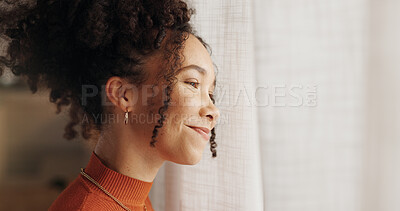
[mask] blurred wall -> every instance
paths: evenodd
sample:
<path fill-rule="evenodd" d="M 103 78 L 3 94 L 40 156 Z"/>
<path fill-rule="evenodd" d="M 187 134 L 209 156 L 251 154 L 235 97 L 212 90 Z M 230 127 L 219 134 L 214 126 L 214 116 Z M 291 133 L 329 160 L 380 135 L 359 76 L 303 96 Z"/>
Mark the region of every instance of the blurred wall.
<path fill-rule="evenodd" d="M 69 119 L 65 112 L 55 115 L 55 106 L 49 102 L 48 92 L 43 92 L 35 94 L 31 93 L 26 86 L 8 86 L 0 88 L 0 210 L 46 210 L 66 185 L 79 175 L 80 167 L 85 167 L 90 155 L 90 149 L 79 139 L 68 141 L 63 138 L 64 127 Z"/>

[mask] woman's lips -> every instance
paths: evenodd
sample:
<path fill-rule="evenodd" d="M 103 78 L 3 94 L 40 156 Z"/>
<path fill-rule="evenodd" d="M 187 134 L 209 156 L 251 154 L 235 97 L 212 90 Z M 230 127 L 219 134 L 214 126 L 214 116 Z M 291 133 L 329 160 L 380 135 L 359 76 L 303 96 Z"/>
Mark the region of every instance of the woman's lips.
<path fill-rule="evenodd" d="M 210 139 L 209 131 L 211 131 L 207 128 L 201 127 L 187 126 L 194 130 L 198 133 L 207 141 Z"/>

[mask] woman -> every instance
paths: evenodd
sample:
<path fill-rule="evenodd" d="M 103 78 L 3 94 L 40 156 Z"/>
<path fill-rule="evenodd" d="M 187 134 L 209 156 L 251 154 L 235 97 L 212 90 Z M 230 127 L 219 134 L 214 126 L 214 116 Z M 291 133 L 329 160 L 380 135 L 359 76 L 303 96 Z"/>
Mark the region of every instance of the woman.
<path fill-rule="evenodd" d="M 153 210 L 148 194 L 159 169 L 165 161 L 188 165 L 194 165 L 200 161 L 204 148 L 209 140 L 212 156 L 216 158 L 215 128 L 216 122 L 220 114 L 214 103 L 215 73 L 207 46 L 193 31 L 189 21 L 193 11 L 187 7 L 185 2 L 177 0 L 145 0 L 39 0 L 33 8 L 3 14 L 1 18 L 1 37 L 8 37 L 10 41 L 6 56 L 1 57 L 2 65 L 10 68 L 14 74 L 27 77 L 29 86 L 34 94 L 41 86 L 50 89 L 50 101 L 57 105 L 57 114 L 61 111 L 63 106 L 68 106 L 71 119 L 65 129 L 65 138 L 72 139 L 78 135 L 73 126 L 81 124 L 81 135 L 88 140 L 97 140 L 87 167 L 81 169 L 81 174 L 65 189 L 51 206 L 49 210 Z"/>

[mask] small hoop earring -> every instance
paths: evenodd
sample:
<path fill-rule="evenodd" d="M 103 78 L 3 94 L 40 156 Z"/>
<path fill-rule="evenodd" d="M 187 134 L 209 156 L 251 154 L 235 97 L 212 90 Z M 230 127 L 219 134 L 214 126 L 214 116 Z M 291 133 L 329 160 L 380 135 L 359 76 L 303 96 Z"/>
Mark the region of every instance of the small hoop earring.
<path fill-rule="evenodd" d="M 124 121 L 126 126 L 128 122 L 128 111 L 126 111 L 125 114 L 125 120 Z"/>

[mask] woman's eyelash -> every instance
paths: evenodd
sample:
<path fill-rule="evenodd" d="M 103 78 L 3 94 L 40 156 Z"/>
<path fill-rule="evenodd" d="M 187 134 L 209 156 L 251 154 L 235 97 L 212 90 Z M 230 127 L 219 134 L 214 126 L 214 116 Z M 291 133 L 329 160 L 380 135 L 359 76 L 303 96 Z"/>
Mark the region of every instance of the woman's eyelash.
<path fill-rule="evenodd" d="M 191 85 L 195 88 L 198 88 L 199 83 L 197 82 L 184 82 L 186 83 L 192 85 L 190 84 L 195 84 L 195 86 Z"/>

